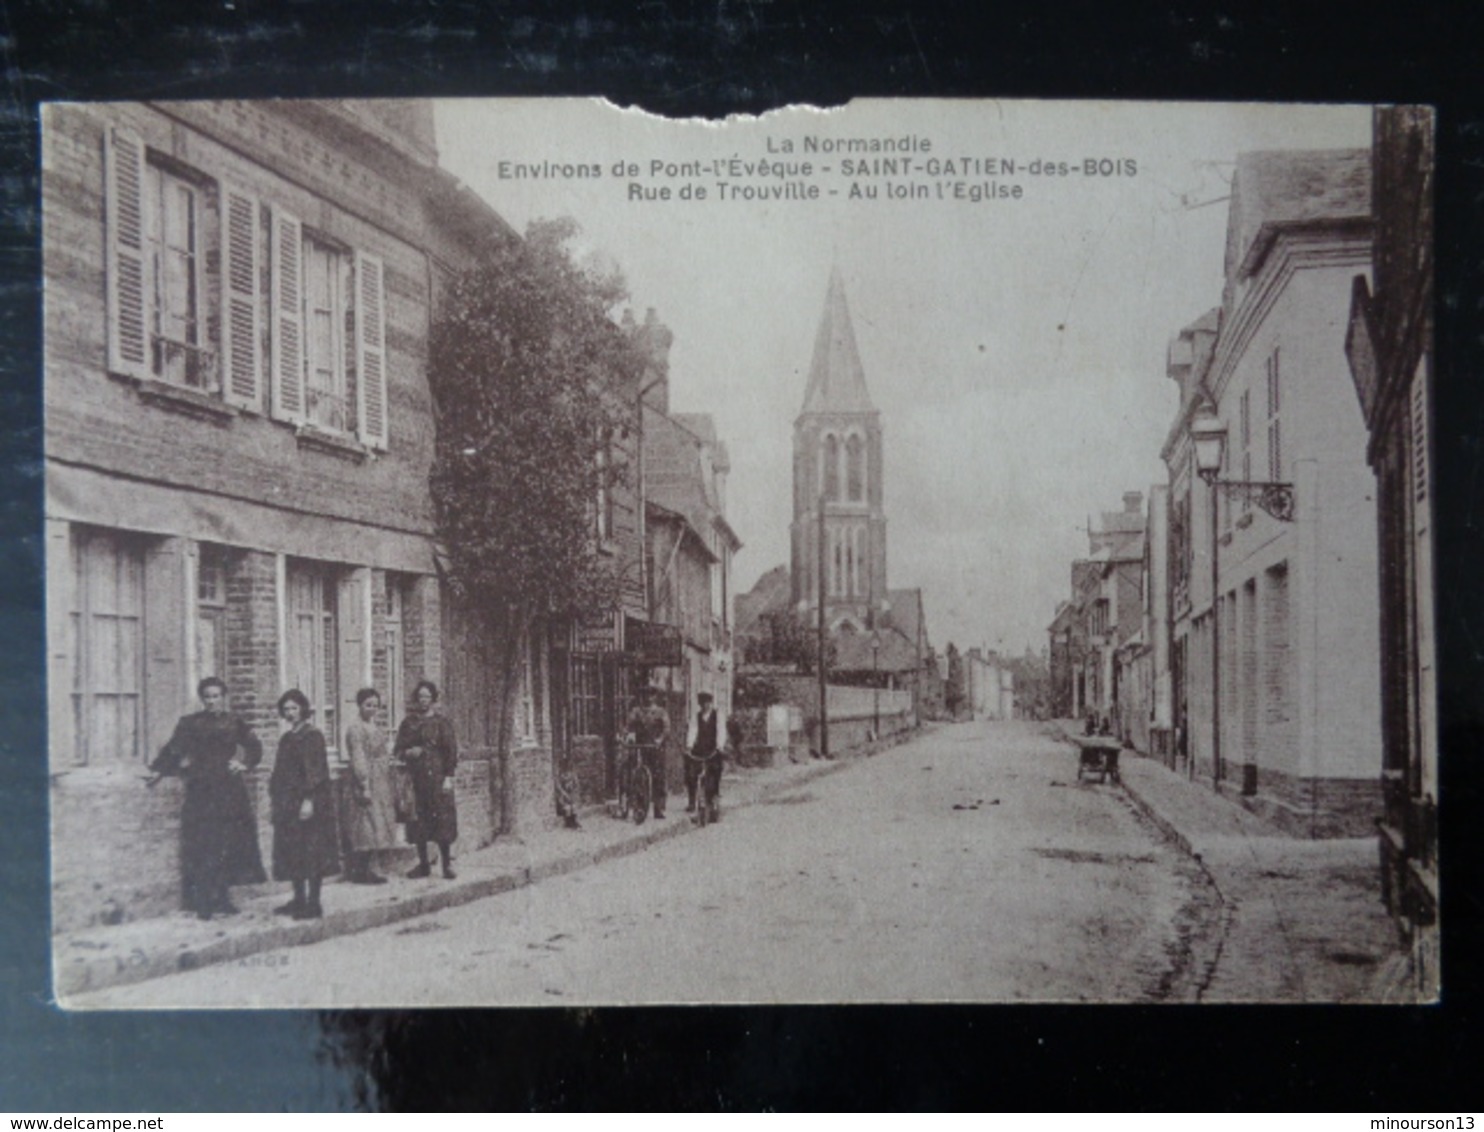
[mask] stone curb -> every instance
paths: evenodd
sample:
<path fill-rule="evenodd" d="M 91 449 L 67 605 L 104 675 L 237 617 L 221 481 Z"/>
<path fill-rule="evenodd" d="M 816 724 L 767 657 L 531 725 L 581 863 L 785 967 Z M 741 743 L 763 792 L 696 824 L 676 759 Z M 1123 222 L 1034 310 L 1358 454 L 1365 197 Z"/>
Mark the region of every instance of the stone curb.
<path fill-rule="evenodd" d="M 404 897 L 392 903 L 328 912 L 321 920 L 270 925 L 246 931 L 240 935 L 174 952 L 140 953 L 59 964 L 53 951 L 54 994 L 65 1009 L 67 998 L 242 959 L 263 952 L 311 944 L 388 925 L 456 907 L 641 851 L 652 845 L 699 829 L 689 820 L 674 820 L 634 828 L 634 832 L 599 848 L 570 850 L 540 862 L 509 868 L 494 876 L 461 880 L 448 887 Z M 805 765 L 786 778 L 753 786 L 747 797 L 729 802 L 729 808 L 745 808 L 833 773 L 924 733 L 922 729 L 854 748 L 816 766 Z M 601 815 L 603 807 L 595 805 L 591 812 Z"/>
<path fill-rule="evenodd" d="M 1122 779 L 1120 783 L 1131 801 L 1140 812 L 1168 838 L 1172 841 L 1184 852 L 1198 861 L 1202 861 L 1202 855 L 1188 835 L 1180 829 L 1176 825 L 1139 791 L 1138 787 L 1126 779 Z"/>

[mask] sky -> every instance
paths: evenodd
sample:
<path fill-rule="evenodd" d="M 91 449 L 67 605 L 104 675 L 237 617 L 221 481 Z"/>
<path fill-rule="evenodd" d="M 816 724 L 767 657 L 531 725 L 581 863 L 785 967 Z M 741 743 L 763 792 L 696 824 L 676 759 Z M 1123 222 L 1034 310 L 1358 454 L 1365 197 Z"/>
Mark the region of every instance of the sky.
<path fill-rule="evenodd" d="M 1164 362 L 1169 338 L 1220 301 L 1230 178 L 1238 152 L 1368 146 L 1370 107 L 979 101 L 860 101 L 830 112 L 797 107 L 725 123 L 669 121 L 592 100 L 447 100 L 436 105 L 440 162 L 519 230 L 534 218 L 570 215 L 583 228 L 574 248 L 623 270 L 637 318 L 650 306 L 675 335 L 670 361 L 672 411 L 710 413 L 730 452 L 727 516 L 745 544 L 735 563 L 739 592 L 789 557 L 793 423 L 800 410 L 832 263 L 841 271 L 869 391 L 882 418 L 889 586 L 922 588 L 933 645 L 1041 650 L 1058 601 L 1068 597 L 1070 562 L 1086 554 L 1088 517 L 1121 508 L 1123 494 L 1167 481 L 1159 453 L 1178 402 Z M 850 168 L 844 162 L 904 158 L 912 166 Z M 738 199 L 742 186 L 776 190 L 783 199 Z M 910 153 L 868 151 L 881 140 L 908 143 Z M 895 199 L 887 185 L 928 194 Z"/>

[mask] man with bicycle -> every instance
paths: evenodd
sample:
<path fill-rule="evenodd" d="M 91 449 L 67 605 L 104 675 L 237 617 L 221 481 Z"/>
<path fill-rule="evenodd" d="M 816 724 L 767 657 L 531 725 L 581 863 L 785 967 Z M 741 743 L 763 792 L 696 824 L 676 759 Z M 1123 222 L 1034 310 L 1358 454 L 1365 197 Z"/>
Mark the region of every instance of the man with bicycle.
<path fill-rule="evenodd" d="M 639 691 L 640 703 L 630 711 L 627 721 L 627 742 L 638 747 L 642 758 L 651 775 L 653 811 L 656 819 L 663 819 L 667 794 L 665 778 L 665 762 L 663 748 L 670 731 L 669 716 L 659 702 L 660 689 L 647 685 Z"/>
<path fill-rule="evenodd" d="M 714 820 L 719 814 L 714 807 L 719 794 L 719 784 L 722 767 L 718 742 L 718 718 L 713 706 L 713 695 L 702 691 L 697 697 L 699 709 L 695 725 L 694 738 L 690 745 L 685 768 L 685 783 L 688 797 L 687 812 L 694 813 L 696 809 L 698 787 L 704 779 L 703 805 L 713 805 L 709 815 Z"/>

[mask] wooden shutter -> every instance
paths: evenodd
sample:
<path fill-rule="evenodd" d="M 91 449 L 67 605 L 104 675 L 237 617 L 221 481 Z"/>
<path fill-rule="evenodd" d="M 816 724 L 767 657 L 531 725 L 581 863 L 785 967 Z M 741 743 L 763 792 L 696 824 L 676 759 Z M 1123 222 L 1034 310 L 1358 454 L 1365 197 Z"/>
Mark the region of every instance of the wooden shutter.
<path fill-rule="evenodd" d="M 271 314 L 272 330 L 272 413 L 275 418 L 297 422 L 305 420 L 305 388 L 302 289 L 302 226 L 298 218 L 276 207 L 272 214 Z"/>
<path fill-rule="evenodd" d="M 110 372 L 141 379 L 151 377 L 149 330 L 150 263 L 146 239 L 146 175 L 145 148 L 140 138 L 127 130 L 115 129 L 105 133 L 105 169 L 106 191 L 105 214 L 107 250 L 106 273 L 108 365 Z"/>
<path fill-rule="evenodd" d="M 144 555 L 144 657 L 144 759 L 149 760 L 170 737 L 175 723 L 190 705 L 188 624 L 194 609 L 194 593 L 184 602 L 188 579 L 184 539 L 168 538 L 150 542 Z"/>
<path fill-rule="evenodd" d="M 255 411 L 261 411 L 260 381 L 258 259 L 259 204 L 256 198 L 233 186 L 224 184 L 222 188 L 223 214 L 221 228 L 221 249 L 223 286 L 221 350 L 223 396 L 228 403 Z"/>
<path fill-rule="evenodd" d="M 387 386 L 385 338 L 385 297 L 383 260 L 373 255 L 357 252 L 355 267 L 356 304 L 355 337 L 359 434 L 363 444 L 381 450 L 387 449 L 388 433 Z"/>

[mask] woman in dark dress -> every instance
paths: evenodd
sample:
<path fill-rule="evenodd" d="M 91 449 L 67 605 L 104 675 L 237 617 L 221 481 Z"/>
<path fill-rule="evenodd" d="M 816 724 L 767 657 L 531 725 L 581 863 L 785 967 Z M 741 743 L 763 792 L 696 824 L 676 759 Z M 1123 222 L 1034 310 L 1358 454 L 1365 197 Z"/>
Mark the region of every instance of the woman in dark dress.
<path fill-rule="evenodd" d="M 411 777 L 415 802 L 415 816 L 406 825 L 407 840 L 418 848 L 419 865 L 408 874 L 412 879 L 430 876 L 428 843 L 433 840 L 439 846 L 443 878 L 453 879 L 451 844 L 458 836 L 454 778 L 459 753 L 452 723 L 438 710 L 439 691 L 433 683 L 423 680 L 415 688 L 413 709 L 400 725 L 393 752 L 393 760 L 401 760 Z"/>
<path fill-rule="evenodd" d="M 180 776 L 185 783 L 181 816 L 180 865 L 184 908 L 204 919 L 237 911 L 229 899 L 228 886 L 266 882 L 258 844 L 256 825 L 242 774 L 262 760 L 262 745 L 244 720 L 228 712 L 225 683 L 217 677 L 206 677 L 196 688 L 204 710 L 184 717 L 149 768 L 154 774 Z"/>
<path fill-rule="evenodd" d="M 277 710 L 290 728 L 280 739 L 269 783 L 274 839 L 272 857 L 273 879 L 293 882 L 293 899 L 274 910 L 300 920 L 323 916 L 320 899 L 322 877 L 338 873 L 340 865 L 333 792 L 324 737 L 309 721 L 312 710 L 305 695 L 296 688 L 281 695 Z"/>

